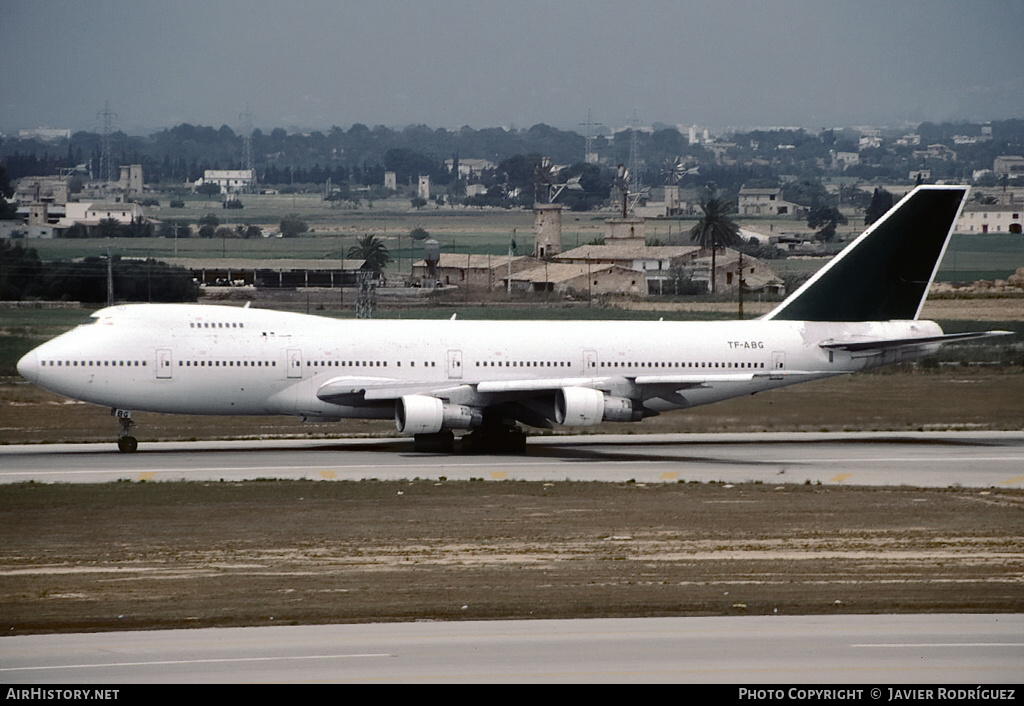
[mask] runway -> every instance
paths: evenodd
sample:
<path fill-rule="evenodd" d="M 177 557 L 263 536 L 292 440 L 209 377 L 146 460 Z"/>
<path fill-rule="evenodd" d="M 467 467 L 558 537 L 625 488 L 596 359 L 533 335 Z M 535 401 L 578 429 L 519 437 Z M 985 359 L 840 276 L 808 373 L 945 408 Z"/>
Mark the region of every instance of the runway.
<path fill-rule="evenodd" d="M 864 684 L 863 700 L 891 700 L 886 685 L 924 683 L 944 686 L 1019 683 L 1024 646 L 1024 615 L 952 615 L 887 615 L 787 616 L 409 623 L 182 630 L 0 637 L 0 680 L 6 684 L 261 683 L 558 683 L 720 683 L 753 687 L 764 684 Z M 872 687 L 880 688 L 880 696 L 871 696 Z"/>
<path fill-rule="evenodd" d="M 113 443 L 0 446 L 0 483 L 33 482 L 92 483 L 118 481 L 247 480 L 262 478 L 303 479 L 323 481 L 425 479 L 641 482 L 812 483 L 879 486 L 902 485 L 925 487 L 1024 487 L 1024 432 L 884 432 L 876 433 L 797 433 L 546 436 L 531 437 L 526 454 L 518 456 L 414 453 L 410 439 L 254 440 L 209 442 L 143 442 L 137 454 L 120 454 Z"/>

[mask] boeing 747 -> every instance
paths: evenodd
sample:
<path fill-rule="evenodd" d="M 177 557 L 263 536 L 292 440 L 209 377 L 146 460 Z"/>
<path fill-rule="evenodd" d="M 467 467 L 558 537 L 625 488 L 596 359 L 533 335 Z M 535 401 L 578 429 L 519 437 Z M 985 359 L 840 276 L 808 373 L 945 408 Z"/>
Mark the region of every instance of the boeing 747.
<path fill-rule="evenodd" d="M 120 421 L 119 450 L 133 453 L 139 444 L 131 432 L 133 411 L 205 415 L 295 415 L 308 419 L 393 418 L 399 433 L 414 437 L 417 450 L 451 451 L 457 430 L 466 430 L 462 446 L 479 451 L 523 451 L 527 440 L 522 427 L 592 427 L 604 421 L 637 422 L 651 416 L 933 354 L 942 343 L 1008 333 L 997 331 L 945 335 L 937 323 L 917 319 L 969 189 L 962 186 L 921 186 L 911 192 L 767 316 L 751 321 L 689 322 L 647 322 L 343 320 L 267 310 L 207 305 L 124 305 L 100 309 L 79 326 L 29 352 L 18 362 L 18 372 L 31 382 L 64 396 L 109 408 Z"/>

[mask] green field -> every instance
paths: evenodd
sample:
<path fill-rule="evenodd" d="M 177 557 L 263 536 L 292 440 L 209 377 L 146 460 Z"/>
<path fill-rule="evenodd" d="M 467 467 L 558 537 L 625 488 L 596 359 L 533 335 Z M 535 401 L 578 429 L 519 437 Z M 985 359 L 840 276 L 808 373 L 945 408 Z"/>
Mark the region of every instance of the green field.
<path fill-rule="evenodd" d="M 422 258 L 423 246 L 407 237 L 412 228 L 422 227 L 441 243 L 443 253 L 507 254 L 510 240 L 515 238 L 518 254 L 530 254 L 533 249 L 533 215 L 530 211 L 489 209 L 484 210 L 430 206 L 415 211 L 405 198 L 376 201 L 370 209 L 364 200 L 360 209 L 333 206 L 318 195 L 242 195 L 243 210 L 223 210 L 219 201 L 187 197 L 184 208 L 169 208 L 167 199 L 161 199 L 161 207 L 147 207 L 146 215 L 160 221 L 179 220 L 193 223 L 210 212 L 227 225 L 259 225 L 268 233 L 276 230 L 282 218 L 293 213 L 306 221 L 311 231 L 298 238 L 224 239 L 174 238 L 37 240 L 31 242 L 45 261 L 106 254 L 108 246 L 113 253 L 126 257 L 184 258 L 321 259 L 339 262 L 359 238 L 371 233 L 384 239 L 395 260 L 389 274 L 409 272 L 412 262 Z M 949 281 L 1005 278 L 1024 263 L 1024 237 L 1007 234 L 956 234 L 951 241 L 937 279 Z M 563 213 L 563 251 L 586 244 L 603 235 L 605 221 L 612 213 L 571 213 Z M 647 238 L 666 244 L 685 244 L 693 218 L 647 221 Z M 736 219 L 738 223 L 765 232 L 807 232 L 806 222 L 797 220 Z M 825 262 L 820 258 L 773 260 L 772 266 L 782 273 L 810 274 Z M 855 227 L 841 234 L 848 239 L 860 231 Z"/>

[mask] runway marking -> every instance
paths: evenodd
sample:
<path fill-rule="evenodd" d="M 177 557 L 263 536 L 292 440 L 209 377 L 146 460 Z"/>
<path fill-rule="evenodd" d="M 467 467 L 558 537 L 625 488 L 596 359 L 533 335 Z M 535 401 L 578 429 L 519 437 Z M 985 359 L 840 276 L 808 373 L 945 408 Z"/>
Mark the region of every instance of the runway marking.
<path fill-rule="evenodd" d="M 502 480 L 506 479 L 506 472 L 502 471 L 495 471 L 491 473 L 491 478 L 494 480 Z"/>
<path fill-rule="evenodd" d="M 919 647 L 940 648 L 981 647 L 1024 647 L 1024 643 L 866 643 L 862 644 L 852 644 L 851 647 L 858 648 L 915 648 Z"/>
<path fill-rule="evenodd" d="M 1024 476 L 1017 476 L 1015 477 L 1001 482 L 1001 484 L 1008 484 L 1006 485 L 1018 483 L 1024 481 Z"/>
<path fill-rule="evenodd" d="M 945 457 L 814 458 L 771 459 L 771 464 L 844 464 L 933 463 Z M 131 473 L 134 469 L 129 468 L 121 469 L 93 469 L 44 471 L 40 470 L 1 472 L 0 476 L 19 475 L 29 472 L 36 476 L 93 474 L 98 473 Z M 253 471 L 253 466 L 236 467 L 220 466 L 205 467 L 184 466 L 160 468 L 146 473 L 232 472 Z M 362 470 L 374 470 L 405 469 L 409 466 L 397 463 L 359 464 L 340 466 L 335 471 L 346 472 Z M 553 459 L 547 459 L 539 461 L 511 461 L 506 458 L 492 461 L 517 468 L 542 467 L 557 463 L 571 463 Z M 1010 456 L 982 457 L 957 457 L 958 462 L 1024 462 L 1024 456 Z M 445 468 L 456 469 L 479 469 L 489 461 L 485 457 L 474 462 L 458 463 L 444 463 Z M 589 459 L 588 464 L 607 466 L 626 466 L 635 467 L 636 461 Z M 685 465 L 690 462 L 686 459 L 665 459 L 661 460 L 644 460 L 644 466 L 669 465 Z M 302 466 L 280 466 L 273 470 L 281 472 L 314 472 L 315 465 Z M 739 457 L 731 462 L 736 465 L 743 466 L 758 462 Z M 1004 482 L 1009 483 L 1024 481 L 1024 475 Z M 839 474 L 849 477 L 853 474 Z"/>
<path fill-rule="evenodd" d="M 77 669 L 177 665 L 228 663 L 276 661 L 291 661 L 329 659 L 372 658 L 394 657 L 395 655 L 387 653 L 370 653 L 360 654 L 351 654 L 294 656 L 260 657 L 240 658 L 218 658 L 187 660 L 171 660 L 82 664 L 33 666 L 14 667 L 0 668 L 0 672 L 35 671 L 43 671 L 65 669 Z"/>
<path fill-rule="evenodd" d="M 854 475 L 849 473 L 845 473 L 843 474 L 839 474 L 830 479 L 831 482 L 836 482 L 841 483 Z"/>
<path fill-rule="evenodd" d="M 330 480 L 333 479 L 337 479 L 337 475 L 333 471 L 329 470 L 321 470 L 320 474 L 322 478 Z"/>
<path fill-rule="evenodd" d="M 661 475 L 661 479 L 666 481 L 678 479 L 678 473 L 672 472 L 666 472 Z"/>
<path fill-rule="evenodd" d="M 149 481 L 155 479 L 155 472 L 144 472 L 140 473 L 136 480 L 139 481 Z"/>

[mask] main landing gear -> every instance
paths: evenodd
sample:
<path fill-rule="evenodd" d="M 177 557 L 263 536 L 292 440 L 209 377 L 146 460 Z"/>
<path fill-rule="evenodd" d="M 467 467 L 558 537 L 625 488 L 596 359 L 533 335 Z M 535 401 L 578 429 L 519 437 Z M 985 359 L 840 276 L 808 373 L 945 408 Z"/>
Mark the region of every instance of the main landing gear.
<path fill-rule="evenodd" d="M 130 434 L 131 427 L 136 424 L 131 418 L 130 410 L 112 409 L 110 414 L 117 417 L 120 426 L 118 440 L 118 448 L 121 453 L 134 453 L 138 447 L 138 442 L 136 438 Z"/>
<path fill-rule="evenodd" d="M 463 437 L 461 441 L 463 450 L 468 453 L 479 454 L 522 454 L 526 452 L 526 444 L 527 436 L 526 432 L 515 424 L 507 424 L 490 420 L 485 417 L 484 424 Z"/>
<path fill-rule="evenodd" d="M 478 454 L 525 454 L 527 435 L 519 426 L 487 421 L 484 424 L 461 438 L 460 446 L 463 453 Z M 414 436 L 414 451 L 422 453 L 437 453 L 450 454 L 455 452 L 455 436 L 451 430 L 444 430 L 431 434 L 418 434 Z"/>

